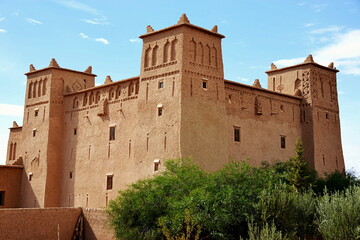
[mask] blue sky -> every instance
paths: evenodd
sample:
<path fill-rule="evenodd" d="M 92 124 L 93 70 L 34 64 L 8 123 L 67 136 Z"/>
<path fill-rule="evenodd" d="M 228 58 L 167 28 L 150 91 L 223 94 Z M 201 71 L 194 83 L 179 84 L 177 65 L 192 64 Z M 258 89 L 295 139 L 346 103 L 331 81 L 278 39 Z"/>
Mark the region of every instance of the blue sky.
<path fill-rule="evenodd" d="M 360 93 L 360 0 L 338 1 L 322 0 L 303 1 L 267 0 L 181 1 L 124 1 L 106 0 L 102 1 L 46 0 L 0 0 L 0 7 L 0 164 L 5 162 L 8 129 L 14 119 L 21 125 L 25 90 L 25 73 L 29 68 L 29 64 L 33 64 L 37 69 L 48 66 L 51 58 L 55 58 L 61 67 L 84 71 L 89 65 L 93 66 L 93 72 L 98 75 L 96 82 L 101 84 L 109 74 L 114 81 L 139 75 L 141 52 L 141 42 L 138 36 L 144 33 L 149 24 L 156 30 L 175 24 L 182 13 L 186 13 L 191 23 L 209 29 L 218 24 L 220 33 L 226 36 L 222 46 L 226 79 L 251 84 L 255 78 L 259 78 L 263 87 L 267 86 L 265 70 L 269 70 L 270 63 L 274 62 L 279 67 L 286 66 L 302 62 L 309 53 L 313 54 L 315 61 L 326 66 L 332 60 L 340 71 L 338 75 L 338 86 L 341 116 L 342 137 L 346 168 L 360 173 Z"/>

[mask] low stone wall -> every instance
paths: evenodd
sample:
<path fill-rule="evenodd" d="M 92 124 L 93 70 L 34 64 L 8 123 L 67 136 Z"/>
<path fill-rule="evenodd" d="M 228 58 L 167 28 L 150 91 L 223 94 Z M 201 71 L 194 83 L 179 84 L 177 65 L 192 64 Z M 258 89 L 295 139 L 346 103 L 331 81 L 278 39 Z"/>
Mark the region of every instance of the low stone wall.
<path fill-rule="evenodd" d="M 78 219 L 81 213 L 81 208 L 45 208 L 21 209 L 0 209 L 0 239 L 25 240 L 30 239 L 57 239 L 66 240 L 71 239 Z"/>
<path fill-rule="evenodd" d="M 84 207 L 83 211 L 84 217 L 84 235 L 86 240 L 90 239 L 109 240 L 114 240 L 115 238 L 114 231 L 108 227 L 108 218 L 104 209 L 91 209 L 87 208 L 86 210 Z"/>

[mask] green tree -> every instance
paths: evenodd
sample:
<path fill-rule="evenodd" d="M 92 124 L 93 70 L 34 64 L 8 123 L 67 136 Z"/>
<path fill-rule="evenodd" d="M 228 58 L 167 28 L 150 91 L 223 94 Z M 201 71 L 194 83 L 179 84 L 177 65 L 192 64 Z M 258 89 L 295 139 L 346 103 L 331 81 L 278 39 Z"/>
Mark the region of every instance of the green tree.
<path fill-rule="evenodd" d="M 306 161 L 304 155 L 304 150 L 303 145 L 300 139 L 299 138 L 296 142 L 295 147 L 295 156 L 290 158 L 288 162 L 287 161 L 288 169 L 288 180 L 289 184 L 293 186 L 296 190 L 303 190 L 307 189 L 310 185 L 314 183 L 316 179 L 316 172 L 311 170 L 310 169 L 307 162 Z"/>

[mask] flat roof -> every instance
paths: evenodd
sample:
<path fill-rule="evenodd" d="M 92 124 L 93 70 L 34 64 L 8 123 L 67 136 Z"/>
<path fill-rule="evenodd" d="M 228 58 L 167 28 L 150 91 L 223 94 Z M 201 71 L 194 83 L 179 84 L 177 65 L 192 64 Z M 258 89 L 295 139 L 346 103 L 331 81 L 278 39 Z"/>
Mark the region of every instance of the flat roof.
<path fill-rule="evenodd" d="M 221 34 L 214 32 L 204 28 L 194 25 L 190 23 L 179 23 L 162 29 L 147 33 L 144 34 L 138 37 L 142 39 L 148 36 L 161 32 L 176 28 L 182 26 L 187 26 L 204 32 L 217 36 L 221 38 L 225 38 L 225 36 Z"/>
<path fill-rule="evenodd" d="M 285 70 L 298 67 L 300 66 L 309 65 L 314 65 L 321 68 L 328 70 L 334 71 L 335 72 L 339 72 L 339 70 L 327 67 L 314 62 L 307 62 L 305 63 L 306 62 L 295 65 L 290 66 L 282 68 L 275 69 L 264 72 L 267 73 L 273 73 L 273 72 Z"/>
<path fill-rule="evenodd" d="M 111 82 L 113 83 L 104 84 L 97 86 L 89 88 L 84 89 L 76 92 L 64 94 L 64 96 L 68 96 L 73 95 L 80 93 L 81 93 L 94 90 L 114 85 L 121 83 L 138 79 L 140 79 L 140 76 L 135 76 L 137 77 L 133 77 L 125 79 L 124 79 L 117 81 Z"/>
<path fill-rule="evenodd" d="M 44 71 L 50 69 L 56 69 L 68 71 L 78 73 L 92 76 L 96 77 L 97 75 L 90 73 L 83 72 L 70 69 L 58 67 L 53 66 L 49 66 L 49 67 L 44 68 L 25 73 L 24 75 L 28 75 L 39 72 Z"/>
<path fill-rule="evenodd" d="M 248 85 L 233 81 L 227 80 L 225 80 L 225 83 L 227 83 L 240 86 L 243 87 L 249 88 L 262 91 L 265 92 L 278 95 L 281 96 L 289 97 L 301 100 L 302 98 L 301 96 L 297 96 L 283 93 L 276 92 L 268 89 L 256 87 L 254 86 Z"/>

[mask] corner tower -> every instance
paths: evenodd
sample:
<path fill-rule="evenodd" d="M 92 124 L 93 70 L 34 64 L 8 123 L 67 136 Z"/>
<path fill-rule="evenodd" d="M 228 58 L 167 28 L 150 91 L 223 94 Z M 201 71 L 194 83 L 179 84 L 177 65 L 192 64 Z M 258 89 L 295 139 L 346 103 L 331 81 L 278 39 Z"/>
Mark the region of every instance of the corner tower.
<path fill-rule="evenodd" d="M 146 113 L 140 123 L 150 131 L 153 124 L 161 124 L 171 132 L 174 145 L 172 145 L 176 153 L 171 156 L 164 155 L 164 157 L 191 157 L 203 167 L 208 170 L 213 170 L 219 168 L 227 161 L 228 155 L 226 124 L 226 113 L 224 101 L 224 77 L 221 44 L 221 39 L 225 37 L 217 32 L 217 25 L 209 30 L 191 24 L 186 15 L 182 14 L 177 24 L 157 31 L 150 26 L 147 27 L 147 33 L 141 36 L 143 43 L 139 100 L 139 110 Z M 158 119 L 159 111 L 163 115 Z"/>
<path fill-rule="evenodd" d="M 36 70 L 33 65 L 30 65 L 30 71 L 26 73 L 27 79 L 23 122 L 23 126 L 14 125 L 10 132 L 7 164 L 11 165 L 24 164 L 24 169 L 22 179 L 20 207 L 60 207 L 61 183 L 62 153 L 64 122 L 64 94 L 75 91 L 94 86 L 94 77 L 96 76 L 91 73 L 91 69 L 87 69 L 84 73 L 60 67 L 54 58 L 52 59 L 48 67 Z M 16 146 L 16 154 L 14 154 L 14 146 Z M 16 145 L 11 146 L 12 142 L 16 142 Z"/>
<path fill-rule="evenodd" d="M 339 110 L 336 74 L 338 71 L 331 62 L 327 67 L 318 64 L 314 62 L 313 58 L 310 54 L 303 63 L 293 66 L 277 69 L 273 63 L 271 66 L 271 70 L 267 71 L 268 77 L 268 86 L 270 90 L 290 94 L 298 95 L 303 97 L 300 114 L 302 131 L 302 139 L 305 150 L 305 155 L 311 166 L 321 174 L 336 170 L 343 171 L 345 168 L 341 140 Z"/>

